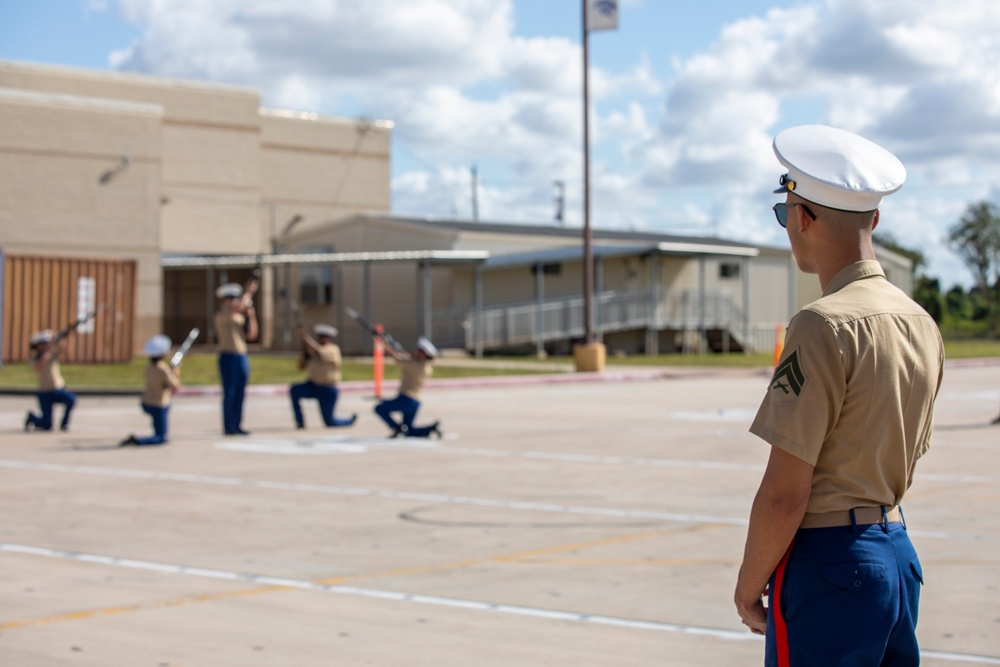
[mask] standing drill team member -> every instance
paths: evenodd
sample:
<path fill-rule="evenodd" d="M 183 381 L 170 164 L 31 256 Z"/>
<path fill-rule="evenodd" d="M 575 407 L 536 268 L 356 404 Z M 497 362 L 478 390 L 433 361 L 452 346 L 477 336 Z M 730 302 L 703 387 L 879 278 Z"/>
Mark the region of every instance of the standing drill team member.
<path fill-rule="evenodd" d="M 141 404 L 141 409 L 151 417 L 154 435 L 140 438 L 133 435 L 121 442 L 121 446 L 134 445 L 160 445 L 167 442 L 168 422 L 168 414 L 173 392 L 180 388 L 180 369 L 170 366 L 163 358 L 169 353 L 172 343 L 166 335 L 158 335 L 148 339 L 144 349 L 150 361 L 145 371 L 145 388 Z"/>
<path fill-rule="evenodd" d="M 60 343 L 52 331 L 47 329 L 34 333 L 28 341 L 32 350 L 31 365 L 38 378 L 38 388 L 37 397 L 41 412 L 40 416 L 29 411 L 23 426 L 26 431 L 33 427 L 37 430 L 50 431 L 53 425 L 53 404 L 64 404 L 64 411 L 59 430 L 67 431 L 71 413 L 76 401 L 76 395 L 66 389 L 60 369 L 59 357 L 61 350 Z"/>
<path fill-rule="evenodd" d="M 789 324 L 783 353 L 750 431 L 772 445 L 768 463 L 752 507 L 745 550 L 734 599 L 744 625 L 766 637 L 766 665 L 918 665 L 919 651 L 915 631 L 923 572 L 898 505 L 912 481 L 916 462 L 930 447 L 933 407 L 943 374 L 944 348 L 934 320 L 910 298 L 887 281 L 874 253 L 871 233 L 878 223 L 880 199 L 902 187 L 906 170 L 894 155 L 860 136 L 827 126 L 813 125 L 785 129 L 774 138 L 773 150 L 788 172 L 779 180 L 787 201 L 773 206 L 779 224 L 786 229 L 797 264 L 804 272 L 818 274 L 824 295 L 798 312 Z M 761 601 L 767 589 L 768 609 Z"/>
<path fill-rule="evenodd" d="M 223 423 L 225 435 L 249 435 L 242 427 L 244 395 L 250 371 L 247 353 L 247 341 L 254 342 L 258 336 L 258 326 L 252 298 L 258 287 L 258 280 L 251 279 L 245 290 L 238 284 L 231 283 L 220 286 L 215 295 L 223 301 L 214 321 L 219 347 L 218 365 L 222 383 L 223 397 Z"/>
<path fill-rule="evenodd" d="M 420 392 L 426 380 L 433 372 L 432 364 L 439 351 L 426 337 L 420 337 L 412 355 L 404 352 L 398 352 L 389 344 L 385 349 L 397 362 L 401 368 L 401 381 L 399 394 L 396 398 L 384 401 L 375 407 L 375 412 L 392 430 L 391 438 L 402 434 L 409 437 L 429 437 L 432 432 L 441 438 L 440 422 L 436 421 L 430 426 L 416 427 L 413 422 L 420 405 Z M 401 422 L 396 422 L 390 414 L 397 411 L 401 413 Z"/>
<path fill-rule="evenodd" d="M 301 327 L 297 327 L 297 332 L 303 342 L 303 350 L 298 362 L 299 369 L 308 369 L 308 380 L 300 384 L 295 384 L 290 387 L 290 395 L 296 427 L 301 429 L 305 426 L 300 401 L 305 398 L 318 400 L 322 418 L 325 425 L 329 427 L 352 426 L 355 422 L 358 415 L 353 415 L 349 418 L 335 418 L 335 409 L 339 394 L 337 386 L 341 378 L 342 357 L 340 348 L 333 341 L 338 332 L 334 326 L 319 324 L 313 328 L 314 338 Z"/>

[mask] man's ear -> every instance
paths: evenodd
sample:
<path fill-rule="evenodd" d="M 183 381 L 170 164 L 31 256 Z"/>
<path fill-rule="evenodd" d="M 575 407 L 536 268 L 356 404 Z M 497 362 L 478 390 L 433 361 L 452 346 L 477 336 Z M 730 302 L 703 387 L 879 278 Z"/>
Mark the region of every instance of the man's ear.
<path fill-rule="evenodd" d="M 807 231 L 811 224 L 815 223 L 815 221 L 806 211 L 804 205 L 800 204 L 795 206 L 794 207 L 796 217 L 795 219 L 800 233 Z"/>
<path fill-rule="evenodd" d="M 880 210 L 876 208 L 873 221 L 871 230 L 874 231 L 875 229 L 878 225 L 880 217 Z"/>

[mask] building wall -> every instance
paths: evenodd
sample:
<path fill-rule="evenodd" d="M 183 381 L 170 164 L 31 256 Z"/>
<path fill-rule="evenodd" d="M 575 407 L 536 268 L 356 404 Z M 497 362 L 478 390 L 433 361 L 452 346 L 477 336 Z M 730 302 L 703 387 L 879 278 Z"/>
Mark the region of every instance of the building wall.
<path fill-rule="evenodd" d="M 131 257 L 138 262 L 140 311 L 137 315 L 137 345 L 161 328 L 164 296 L 160 254 L 221 255 L 271 253 L 278 234 L 298 215 L 297 231 L 358 211 L 388 212 L 391 122 L 366 122 L 260 109 L 260 94 L 254 89 L 24 63 L 0 61 L 0 176 L 14 188 L 0 190 L 0 246 L 13 253 L 48 253 L 56 256 Z M 223 275 L 203 272 L 200 280 L 191 275 L 170 284 L 169 331 L 184 329 L 203 309 L 203 296 L 193 305 L 176 302 L 201 283 L 209 296 Z M 260 310 L 264 346 L 283 328 L 282 304 L 268 300 L 271 274 L 266 275 Z M 96 188 L 97 176 L 121 161 L 128 154 L 130 165 L 104 188 Z M 35 223 L 30 234 L 8 222 L 31 218 Z"/>
<path fill-rule="evenodd" d="M 163 198 L 160 250 L 171 253 L 254 253 L 266 250 L 260 189 L 261 176 L 260 153 L 259 94 L 251 89 L 168 80 L 150 77 L 8 62 L 0 62 L 0 87 L 41 92 L 64 94 L 159 106 L 162 111 L 160 127 L 162 158 L 158 187 Z M 113 141 L 113 136 L 97 134 L 97 138 Z"/>
<path fill-rule="evenodd" d="M 25 92 L 0 88 L 0 184 L 0 245 L 9 255 L 136 260 L 137 302 L 135 316 L 135 339 L 141 341 L 159 331 L 162 295 L 159 261 L 160 221 L 160 178 L 162 166 L 161 108 L 149 105 L 127 104 L 93 98 Z M 105 184 L 99 182 L 101 175 L 120 164 L 123 155 L 130 155 L 129 164 Z"/>
<path fill-rule="evenodd" d="M 297 234 L 330 220 L 344 217 L 358 211 L 388 212 L 390 204 L 390 152 L 391 124 L 380 121 L 364 121 L 318 117 L 314 114 L 291 113 L 264 109 L 260 115 L 262 168 L 262 198 L 268 205 L 270 235 L 279 235 L 287 223 L 297 215 L 303 218 L 294 228 Z M 270 219 L 273 204 L 273 225 Z"/>

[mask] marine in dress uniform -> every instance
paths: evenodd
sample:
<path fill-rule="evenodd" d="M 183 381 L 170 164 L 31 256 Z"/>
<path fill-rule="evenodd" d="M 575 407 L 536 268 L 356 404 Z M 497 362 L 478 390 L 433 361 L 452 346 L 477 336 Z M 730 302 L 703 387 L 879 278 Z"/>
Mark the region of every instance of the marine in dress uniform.
<path fill-rule="evenodd" d="M 338 384 L 341 379 L 342 354 L 340 348 L 333 341 L 338 332 L 334 326 L 319 324 L 313 328 L 314 337 L 309 335 L 301 326 L 296 329 L 303 342 L 303 353 L 299 359 L 299 369 L 307 369 L 308 377 L 306 382 L 292 385 L 289 390 L 296 427 L 302 429 L 305 425 L 300 401 L 307 398 L 317 400 L 324 424 L 328 427 L 352 426 L 355 422 L 358 415 L 353 415 L 349 418 L 336 418 L 335 409 L 339 395 Z"/>
<path fill-rule="evenodd" d="M 920 655 L 915 633 L 923 574 L 899 505 L 911 483 L 917 460 L 928 450 L 931 440 L 933 407 L 942 377 L 945 354 L 936 323 L 911 298 L 888 282 L 874 254 L 870 233 L 878 223 L 880 199 L 902 187 L 906 171 L 897 158 L 880 146 L 854 134 L 828 126 L 812 125 L 785 129 L 774 138 L 774 153 L 788 171 L 779 182 L 787 200 L 774 206 L 779 224 L 786 228 L 797 264 L 803 271 L 818 274 L 824 295 L 798 312 L 788 326 L 784 350 L 750 430 L 772 446 L 769 461 L 752 507 L 745 550 L 734 599 L 742 620 L 752 631 L 766 635 L 765 664 L 785 667 L 840 665 L 918 665 Z"/>
<path fill-rule="evenodd" d="M 439 354 L 437 349 L 426 337 L 420 337 L 412 354 L 396 352 L 390 345 L 385 350 L 397 361 L 401 369 L 401 381 L 399 395 L 392 399 L 384 401 L 375 407 L 375 412 L 392 430 L 391 438 L 401 434 L 410 437 L 429 437 L 433 433 L 440 439 L 443 434 L 438 420 L 429 426 L 417 427 L 413 423 L 420 404 L 420 394 L 425 381 L 433 372 L 433 359 Z M 402 421 L 397 422 L 392 416 L 392 412 L 400 412 Z"/>
<path fill-rule="evenodd" d="M 219 347 L 218 365 L 222 384 L 223 431 L 225 435 L 249 435 L 242 427 L 243 407 L 246 386 L 249 379 L 250 369 L 247 354 L 247 342 L 257 340 L 258 328 L 252 297 L 256 293 L 258 282 L 254 279 L 249 282 L 245 291 L 239 284 L 231 283 L 220 286 L 216 291 L 216 295 L 222 302 L 220 310 L 216 313 L 214 321 Z"/>
<path fill-rule="evenodd" d="M 149 339 L 145 345 L 144 350 L 150 361 L 145 370 L 144 391 L 141 402 L 141 409 L 151 417 L 154 435 L 146 437 L 138 437 L 131 435 L 122 442 L 120 446 L 135 445 L 160 445 L 167 442 L 168 426 L 168 416 L 172 395 L 181 386 L 179 368 L 172 367 L 164 359 L 171 349 L 172 344 L 168 336 L 158 335 Z"/>
<path fill-rule="evenodd" d="M 59 429 L 63 431 L 68 430 L 71 413 L 76 401 L 76 395 L 65 388 L 65 383 L 61 374 L 59 358 L 61 348 L 52 330 L 43 330 L 33 334 L 28 341 L 32 350 L 31 365 L 38 378 L 37 398 L 40 408 L 40 415 L 29 411 L 24 422 L 24 428 L 27 432 L 32 427 L 37 430 L 50 431 L 53 426 L 53 408 L 55 404 L 61 404 L 65 407 Z"/>

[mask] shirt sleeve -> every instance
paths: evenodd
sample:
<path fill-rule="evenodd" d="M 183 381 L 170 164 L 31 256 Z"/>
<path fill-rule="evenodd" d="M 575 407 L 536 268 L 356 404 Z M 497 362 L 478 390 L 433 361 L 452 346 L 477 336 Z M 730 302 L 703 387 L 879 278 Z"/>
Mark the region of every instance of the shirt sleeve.
<path fill-rule="evenodd" d="M 784 351 L 771 379 L 750 431 L 767 442 L 815 467 L 824 443 L 837 423 L 846 393 L 845 354 L 834 329 L 828 321 L 820 315 L 811 311 L 801 311 L 790 323 L 787 332 Z"/>

